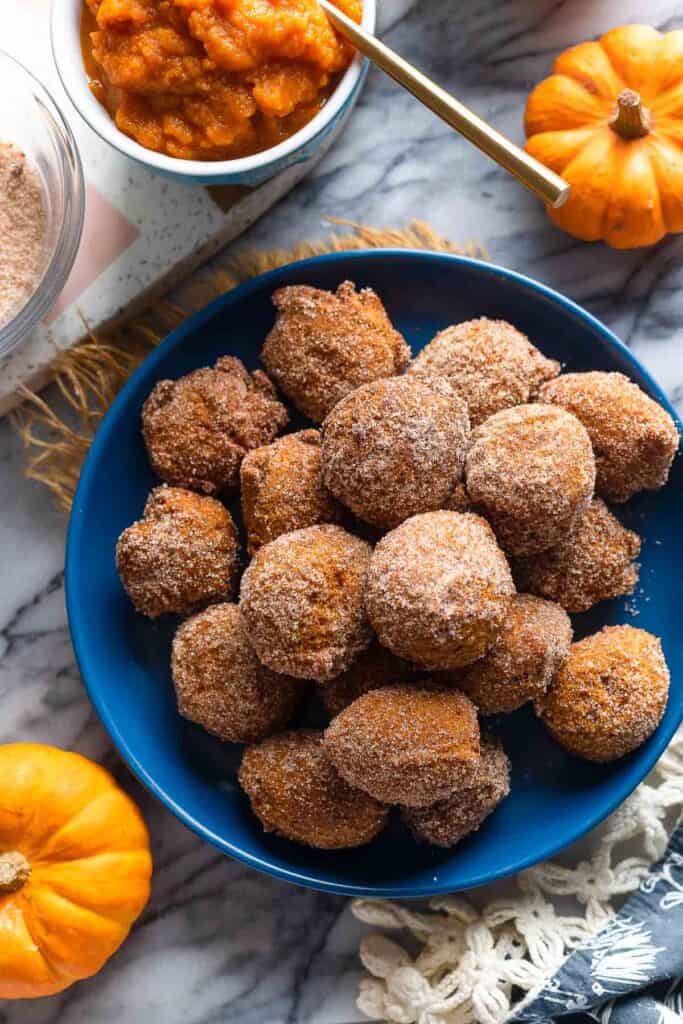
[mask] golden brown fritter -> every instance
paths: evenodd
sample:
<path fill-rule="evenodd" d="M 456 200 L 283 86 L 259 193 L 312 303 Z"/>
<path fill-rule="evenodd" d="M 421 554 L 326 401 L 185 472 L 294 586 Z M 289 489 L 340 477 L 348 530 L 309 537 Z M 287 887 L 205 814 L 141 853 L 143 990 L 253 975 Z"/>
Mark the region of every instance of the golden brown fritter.
<path fill-rule="evenodd" d="M 360 519 L 382 528 L 394 527 L 412 515 L 441 508 L 461 480 L 469 431 L 467 409 L 445 381 L 425 381 L 405 376 L 376 381 L 362 386 L 341 400 L 327 417 L 323 425 L 322 468 L 324 481 L 329 490 Z"/>
<path fill-rule="evenodd" d="M 272 440 L 288 422 L 287 411 L 277 398 L 272 384 L 263 372 L 257 371 L 250 375 L 238 358 L 220 357 L 214 366 L 198 369 L 176 380 L 162 380 L 156 385 L 143 406 L 142 417 L 143 435 L 153 470 L 166 482 L 212 495 L 237 491 L 240 464 L 246 452 Z"/>
<path fill-rule="evenodd" d="M 341 398 L 362 384 L 401 373 L 409 361 L 410 351 L 402 336 L 393 328 L 381 301 L 371 288 L 356 290 L 354 283 L 346 281 L 334 293 L 307 286 L 286 287 L 274 292 L 273 302 L 277 310 L 276 323 L 266 338 L 261 357 L 270 375 L 299 410 L 319 424 Z"/>
<path fill-rule="evenodd" d="M 201 726 L 221 740 L 237 743 L 253 743 L 283 729 L 289 722 L 299 706 L 307 688 L 301 681 L 273 673 L 259 662 L 249 640 L 240 610 L 236 604 L 223 603 L 211 606 L 184 622 L 175 634 L 172 650 L 172 674 L 180 714 Z"/>
<path fill-rule="evenodd" d="M 671 465 L 679 444 L 679 432 L 670 414 L 621 373 L 592 371 L 591 372 L 566 374 L 542 387 L 540 400 L 566 408 L 580 420 L 588 432 L 594 449 L 597 469 L 596 492 L 609 501 L 622 504 L 640 490 L 656 490 L 666 483 Z"/>
<path fill-rule="evenodd" d="M 626 529 L 599 498 L 594 498 L 586 509 L 577 518 L 568 534 L 557 547 L 515 561 L 513 568 L 516 581 L 520 588 L 558 602 L 569 612 L 583 612 L 601 601 L 632 593 L 638 581 L 639 567 L 635 561 L 640 551 L 640 538 L 635 532 Z"/>
<path fill-rule="evenodd" d="M 466 696 L 456 690 L 438 690 L 403 685 L 373 690 L 360 697 L 333 719 L 325 734 L 324 744 L 327 755 L 347 782 L 383 802 L 417 807 L 429 805 L 450 795 L 470 778 L 479 758 L 479 729 L 475 707 Z"/>
<path fill-rule="evenodd" d="M 464 322 L 442 330 L 415 358 L 408 369 L 409 374 L 440 377 L 447 380 L 468 406 L 471 424 L 473 428 L 498 411 L 534 400 L 542 383 L 560 373 L 560 363 L 546 358 L 527 337 L 506 321 L 481 318 Z"/>
<path fill-rule="evenodd" d="M 245 750 L 239 775 L 240 784 L 250 799 L 253 811 L 267 832 L 275 832 L 291 840 L 316 848 L 329 850 L 356 847 L 369 842 L 384 828 L 388 809 L 364 793 L 348 785 L 338 774 L 325 754 L 321 733 L 312 729 L 281 733 Z"/>
<path fill-rule="evenodd" d="M 369 619 L 382 644 L 399 656 L 431 669 L 457 668 L 481 657 L 496 639 L 507 614 L 511 598 L 515 590 L 508 564 L 488 523 L 477 514 L 437 511 L 414 516 L 389 533 L 377 544 L 371 562 L 366 598 Z"/>
<path fill-rule="evenodd" d="M 418 677 L 408 663 L 396 657 L 386 648 L 381 646 L 377 640 L 373 640 L 368 648 L 362 652 L 347 670 L 333 679 L 318 685 L 318 692 L 325 707 L 332 718 L 360 696 L 369 691 L 390 685 L 405 683 Z"/>
<path fill-rule="evenodd" d="M 513 597 L 506 620 L 497 639 L 484 657 L 461 670 L 457 678 L 457 684 L 474 702 L 481 714 L 508 713 L 541 696 L 545 693 L 553 677 L 568 655 L 572 640 L 572 626 L 568 615 L 559 605 L 527 594 L 518 594 Z"/>
<path fill-rule="evenodd" d="M 142 518 L 123 531 L 116 546 L 116 564 L 123 585 L 137 610 L 152 619 L 167 613 L 189 615 L 210 603 L 229 599 L 233 594 L 239 567 L 239 552 L 236 528 L 230 514 L 218 500 L 186 490 L 163 485 L 150 492 Z"/>
<path fill-rule="evenodd" d="M 293 676 L 321 681 L 333 678 L 350 666 L 357 655 L 369 645 L 371 634 L 364 607 L 364 595 L 371 554 L 370 545 L 335 525 L 320 525 L 285 534 L 260 549 L 242 578 L 240 604 L 252 643 L 260 660 L 274 671 Z"/>
<path fill-rule="evenodd" d="M 605 762 L 619 758 L 643 744 L 659 725 L 666 707 L 669 687 L 669 673 L 659 639 L 644 630 L 625 625 L 605 627 L 599 632 L 572 645 L 569 655 L 547 692 L 536 704 L 537 713 L 554 738 L 570 752 L 592 761 Z"/>
<path fill-rule="evenodd" d="M 240 474 L 243 518 L 248 537 L 247 545 L 249 554 L 253 556 L 261 546 L 286 533 L 310 526 L 341 521 L 345 512 L 323 484 L 321 470 L 321 436 L 317 430 L 305 430 L 300 432 L 286 435 L 269 445 L 255 449 L 243 459 Z"/>
<path fill-rule="evenodd" d="M 554 546 L 561 542 L 577 517 L 587 506 L 593 494 L 595 479 L 595 464 L 589 436 L 577 419 L 563 409 L 547 405 L 529 404 L 502 411 L 491 417 L 474 431 L 466 462 L 466 486 L 469 497 L 479 511 L 489 519 L 503 548 L 512 555 L 531 554 Z"/>
<path fill-rule="evenodd" d="M 510 767 L 508 759 L 499 741 L 483 735 L 481 741 L 481 754 L 471 780 L 451 796 L 430 806 L 422 808 L 402 807 L 401 818 L 417 840 L 446 848 L 454 846 L 469 834 L 477 830 L 510 791 Z"/>

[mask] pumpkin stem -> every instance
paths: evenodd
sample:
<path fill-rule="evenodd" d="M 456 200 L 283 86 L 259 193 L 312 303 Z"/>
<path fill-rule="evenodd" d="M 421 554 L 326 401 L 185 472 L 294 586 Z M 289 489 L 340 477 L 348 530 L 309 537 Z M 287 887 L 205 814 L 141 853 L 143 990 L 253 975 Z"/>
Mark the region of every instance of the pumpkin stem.
<path fill-rule="evenodd" d="M 626 89 L 618 95 L 616 108 L 609 126 L 621 137 L 626 140 L 630 140 L 644 137 L 650 132 L 652 125 L 652 116 L 650 112 L 642 103 L 640 94 L 634 90 Z"/>
<path fill-rule="evenodd" d="M 31 872 L 31 867 L 25 856 L 19 852 L 14 851 L 0 854 L 0 895 L 12 893 L 21 889 L 28 880 Z"/>

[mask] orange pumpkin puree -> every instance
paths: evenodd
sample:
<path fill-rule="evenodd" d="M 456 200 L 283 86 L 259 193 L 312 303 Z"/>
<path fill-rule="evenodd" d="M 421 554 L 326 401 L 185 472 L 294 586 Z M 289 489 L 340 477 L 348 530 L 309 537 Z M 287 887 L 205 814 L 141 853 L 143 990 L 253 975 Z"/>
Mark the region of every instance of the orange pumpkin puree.
<path fill-rule="evenodd" d="M 353 50 L 336 34 L 315 0 L 85 0 L 82 30 L 84 60 L 94 94 L 107 109 L 120 130 L 145 147 L 180 159 L 229 160 L 271 148 L 297 131 L 321 109 L 351 59 Z M 356 20 L 360 20 L 362 0 L 338 0 L 338 7 Z"/>

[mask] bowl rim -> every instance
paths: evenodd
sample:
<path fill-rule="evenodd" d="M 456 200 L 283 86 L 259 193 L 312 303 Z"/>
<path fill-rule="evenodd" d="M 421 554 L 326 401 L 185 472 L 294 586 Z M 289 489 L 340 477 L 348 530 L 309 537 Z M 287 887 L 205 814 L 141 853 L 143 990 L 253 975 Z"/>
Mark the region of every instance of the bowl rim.
<path fill-rule="evenodd" d="M 611 799 L 586 818 L 579 829 L 559 842 L 551 841 L 528 856 L 506 865 L 494 874 L 482 872 L 456 891 L 444 881 L 410 885 L 367 886 L 319 879 L 299 870 L 286 868 L 242 849 L 214 832 L 182 807 L 158 784 L 132 752 L 91 684 L 97 672 L 97 663 L 86 652 L 76 604 L 76 550 L 84 524 L 84 498 L 88 493 L 101 450 L 105 448 L 114 430 L 119 411 L 148 372 L 162 362 L 168 352 L 183 343 L 184 339 L 221 311 L 275 281 L 280 287 L 282 275 L 292 268 L 304 269 L 325 263 L 396 259 L 407 261 L 416 260 L 468 267 L 494 279 L 505 279 L 534 292 L 560 306 L 570 315 L 582 321 L 601 337 L 609 350 L 615 350 L 641 376 L 656 399 L 672 416 L 679 432 L 683 434 L 683 423 L 666 395 L 648 371 L 616 335 L 599 320 L 572 300 L 551 288 L 521 273 L 461 255 L 412 249 L 385 248 L 331 253 L 309 258 L 260 274 L 212 301 L 172 331 L 154 350 L 128 380 L 104 417 L 86 458 L 74 498 L 67 536 L 65 572 L 66 605 L 74 651 L 89 698 L 123 760 L 147 789 L 184 824 L 201 838 L 242 863 L 275 878 L 315 890 L 347 896 L 386 898 L 424 898 L 472 888 L 508 877 L 554 856 L 597 826 L 619 806 L 645 777 L 663 753 L 683 718 L 683 702 L 667 726 L 661 724 L 652 738 L 645 763 L 626 764 Z"/>
<path fill-rule="evenodd" d="M 250 156 L 224 161 L 200 161 L 171 157 L 146 148 L 119 130 L 110 116 L 95 98 L 90 89 L 81 54 L 80 33 L 74 34 L 72 26 L 74 15 L 79 21 L 84 0 L 53 0 L 50 21 L 50 35 L 54 62 L 63 87 L 73 105 L 83 119 L 100 138 L 125 155 L 164 174 L 179 178 L 202 179 L 205 184 L 218 183 L 227 175 L 251 174 L 281 163 L 312 141 L 327 126 L 332 123 L 351 97 L 367 67 L 367 59 L 357 52 L 321 111 L 298 131 L 277 145 Z M 363 0 L 362 26 L 372 33 L 375 29 L 377 0 Z"/>
<path fill-rule="evenodd" d="M 58 155 L 66 184 L 71 184 L 71 192 L 67 189 L 58 236 L 44 266 L 34 291 L 25 303 L 9 321 L 0 327 L 0 357 L 6 356 L 24 340 L 54 306 L 66 283 L 77 258 L 82 237 L 85 215 L 86 189 L 83 165 L 74 135 L 60 108 L 49 89 L 21 61 L 0 47 L 0 62 L 7 60 L 24 75 L 47 114 L 58 141 Z"/>

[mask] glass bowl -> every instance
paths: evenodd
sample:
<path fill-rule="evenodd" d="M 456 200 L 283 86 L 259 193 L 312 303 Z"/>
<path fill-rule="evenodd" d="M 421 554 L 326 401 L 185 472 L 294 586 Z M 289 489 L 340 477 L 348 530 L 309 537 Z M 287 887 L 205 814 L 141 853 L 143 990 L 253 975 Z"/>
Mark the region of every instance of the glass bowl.
<path fill-rule="evenodd" d="M 31 297 L 8 322 L 0 326 L 0 356 L 5 355 L 27 337 L 55 303 L 66 282 L 77 254 L 82 232 L 85 204 L 85 186 L 81 162 L 73 135 L 52 97 L 36 78 L 10 55 L 0 50 L 0 80 L 4 84 L 0 94 L 0 140 L 15 145 L 24 152 L 38 173 L 42 184 L 46 218 L 45 256 L 42 274 Z"/>

